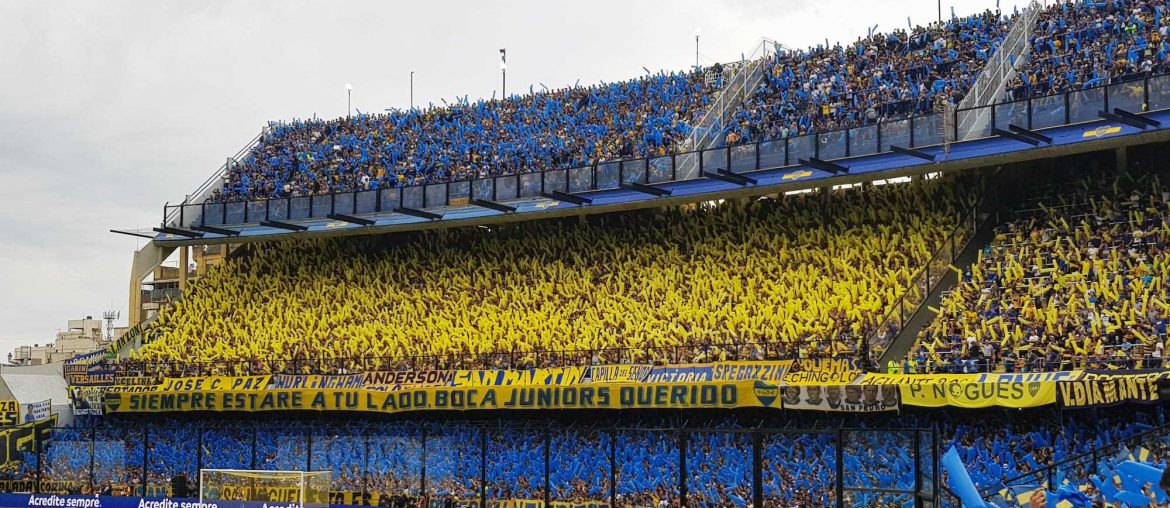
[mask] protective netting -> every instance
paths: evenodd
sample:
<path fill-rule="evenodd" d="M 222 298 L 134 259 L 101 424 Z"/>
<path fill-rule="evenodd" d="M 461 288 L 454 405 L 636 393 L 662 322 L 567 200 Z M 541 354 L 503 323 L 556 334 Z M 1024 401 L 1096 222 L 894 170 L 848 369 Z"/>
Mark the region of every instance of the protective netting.
<path fill-rule="evenodd" d="M 324 471 L 313 472 L 206 469 L 200 471 L 200 502 L 220 500 L 243 501 L 257 501 L 286 504 L 294 503 L 306 507 L 327 507 L 329 503 L 329 496 L 331 473 Z"/>

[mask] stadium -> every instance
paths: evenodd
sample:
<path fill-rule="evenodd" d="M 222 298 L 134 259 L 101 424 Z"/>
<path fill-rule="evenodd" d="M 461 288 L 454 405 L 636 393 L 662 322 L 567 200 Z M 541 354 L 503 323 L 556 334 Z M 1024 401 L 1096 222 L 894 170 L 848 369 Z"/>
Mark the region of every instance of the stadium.
<path fill-rule="evenodd" d="M 112 231 L 141 238 L 130 272 L 130 327 L 106 347 L 48 366 L 4 368 L 0 506 L 215 508 L 322 507 L 502 508 L 863 507 L 1170 507 L 1167 334 L 1170 323 L 1170 15 L 1163 0 L 1075 1 L 954 14 L 927 25 L 857 35 L 856 42 L 794 49 L 766 40 L 741 59 L 623 80 L 414 107 L 325 119 L 275 120 L 180 202 L 166 202 L 150 228 Z M 52 390 L 61 406 L 29 398 Z"/>

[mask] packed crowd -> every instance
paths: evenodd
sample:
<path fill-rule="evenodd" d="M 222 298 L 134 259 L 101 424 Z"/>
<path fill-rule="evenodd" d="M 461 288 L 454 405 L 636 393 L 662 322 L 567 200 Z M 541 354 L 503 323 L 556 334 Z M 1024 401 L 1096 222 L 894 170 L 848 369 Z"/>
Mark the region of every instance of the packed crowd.
<path fill-rule="evenodd" d="M 1109 0 L 1100 2 L 1059 2 L 1043 10 L 1030 40 L 1033 53 L 1007 86 L 1006 99 L 1010 101 L 1089 88 L 1170 71 L 1170 42 L 1167 38 L 1170 22 L 1164 0 Z"/>
<path fill-rule="evenodd" d="M 978 15 L 885 34 L 874 34 L 847 47 L 837 46 L 769 57 L 764 78 L 756 92 L 738 107 L 728 125 L 727 143 L 732 145 L 835 130 L 915 115 L 932 114 L 941 103 L 957 104 L 975 82 L 977 75 L 1002 42 L 1011 26 L 1013 18 L 989 11 Z"/>
<path fill-rule="evenodd" d="M 255 246 L 250 254 L 212 271 L 144 333 L 154 340 L 135 352 L 131 364 L 143 368 L 169 362 L 173 374 L 203 368 L 202 373 L 337 372 L 404 369 L 420 358 L 430 368 L 478 368 L 699 361 L 827 356 L 852 353 L 900 297 L 923 293 L 913 276 L 955 230 L 977 193 L 978 181 L 965 178 L 925 180 L 912 184 L 836 192 L 832 197 L 801 196 L 598 217 L 581 224 L 576 221 L 523 223 L 492 230 L 477 228 L 379 238 Z"/>
<path fill-rule="evenodd" d="M 1007 421 L 981 422 L 969 416 L 956 417 L 950 424 L 954 430 L 948 435 L 944 450 L 954 445 L 978 489 L 998 492 L 1002 487 L 1018 485 L 1035 485 L 1045 480 L 1045 474 L 1035 475 L 1049 466 L 1065 463 L 1073 458 L 1153 429 L 1158 420 L 1153 412 L 1137 410 L 1121 416 L 1111 417 L 1089 412 L 1081 412 L 1061 421 L 1021 414 Z M 1086 480 L 1087 475 L 1082 472 L 1079 477 Z"/>
<path fill-rule="evenodd" d="M 688 137 L 695 119 L 699 117 L 712 92 L 701 72 L 656 75 L 620 83 L 571 88 L 469 103 L 465 99 L 444 107 L 357 116 L 332 120 L 305 120 L 271 124 L 249 155 L 230 166 L 223 191 L 212 199 L 229 201 L 245 199 L 298 196 L 415 185 L 551 169 L 585 166 L 594 162 L 670 154 Z"/>
<path fill-rule="evenodd" d="M 751 505 L 753 434 L 730 419 L 684 433 L 652 424 L 614 428 L 601 424 L 562 426 L 538 422 L 520 423 L 323 421 L 239 422 L 173 418 L 153 424 L 145 448 L 140 424 L 106 421 L 101 427 L 60 431 L 44 454 L 43 481 L 75 482 L 78 491 L 112 485 L 120 492 L 139 492 L 144 464 L 150 492 L 165 493 L 175 475 L 197 478 L 199 470 L 230 465 L 237 468 L 275 470 L 290 468 L 329 472 L 333 491 L 376 492 L 402 500 L 421 495 L 424 464 L 427 496 L 438 499 L 476 499 L 482 485 L 487 499 L 544 499 L 545 474 L 554 501 L 583 502 L 609 500 L 611 473 L 618 506 L 664 506 L 679 502 L 680 454 L 685 455 L 688 505 L 704 507 Z M 1092 495 L 1090 481 L 1097 464 L 1068 460 L 1099 449 L 1102 460 L 1128 454 L 1148 462 L 1160 462 L 1167 448 L 1165 431 L 1125 448 L 1112 445 L 1150 431 L 1162 420 L 1153 408 L 1128 407 L 1123 418 L 1101 417 L 1096 410 L 1080 410 L 1060 415 L 1047 410 L 1020 413 L 991 410 L 964 414 L 933 413 L 896 416 L 868 431 L 865 419 L 854 414 L 819 430 L 765 430 L 760 442 L 762 484 L 765 506 L 809 508 L 834 505 L 837 482 L 837 447 L 841 447 L 843 483 L 850 506 L 912 506 L 912 498 L 896 491 L 912 492 L 915 485 L 914 430 L 938 426 L 942 452 L 954 446 L 979 490 L 999 496 L 1014 489 L 1045 484 L 1050 478 L 1074 485 Z M 928 462 L 932 440 L 926 435 L 919 444 Z M 282 450 L 286 456 L 273 461 L 264 450 Z M 838 443 L 837 424 L 852 427 Z M 32 476 L 35 463 L 23 473 Z M 1050 476 L 1045 468 L 1058 465 Z"/>
<path fill-rule="evenodd" d="M 686 73 L 662 73 L 620 83 L 542 91 L 471 103 L 464 99 L 440 107 L 327 120 L 313 119 L 271 124 L 248 155 L 228 168 L 224 186 L 210 200 L 227 201 L 359 191 L 585 166 L 602 162 L 670 154 L 694 148 L 685 144 L 724 80 L 706 78 L 711 69 Z M 1017 16 L 988 11 L 929 25 L 869 35 L 850 45 L 819 46 L 808 50 L 778 52 L 763 58 L 764 76 L 756 90 L 732 111 L 725 125 L 714 124 L 729 145 L 817 133 L 936 112 L 942 104 L 958 104 L 973 85 L 983 67 L 999 49 Z M 1006 87 L 1006 101 L 1060 93 L 1170 71 L 1169 23 L 1163 0 L 1110 0 L 1099 2 L 1077 0 L 1044 7 L 1029 39 L 1032 55 Z"/>
<path fill-rule="evenodd" d="M 305 120 L 272 124 L 247 156 L 228 167 L 224 189 L 211 198 L 214 202 L 368 190 L 584 166 L 601 162 L 662 155 L 691 149 L 684 143 L 723 80 L 704 78 L 705 72 L 654 75 L 622 83 L 565 89 L 470 103 L 464 100 L 442 107 L 328 120 Z M 863 38 L 854 44 L 767 56 L 764 82 L 726 125 L 717 125 L 729 144 L 799 135 L 932 111 L 940 101 L 957 102 L 972 84 L 981 68 L 1001 43 L 1012 19 L 990 11 L 970 17 Z"/>
<path fill-rule="evenodd" d="M 1166 173 L 1145 173 L 1137 175 L 1091 176 L 1037 190 L 997 232 L 995 241 L 981 251 L 977 263 L 963 269 L 959 284 L 944 299 L 936 319 L 924 329 L 902 370 L 917 372 L 977 372 L 1001 367 L 1008 372 L 1048 371 L 1072 368 L 1117 368 L 1162 367 L 1170 315 L 1170 260 L 1166 251 L 1170 236 L 1170 191 L 1160 184 Z"/>
<path fill-rule="evenodd" d="M 711 432 L 688 434 L 686 454 L 688 473 L 686 480 L 688 493 L 688 505 L 704 507 L 715 506 L 727 506 L 746 507 L 751 505 L 752 495 L 752 476 L 751 468 L 742 465 L 751 464 L 752 450 L 752 438 L 750 434 L 730 432 Z"/>
<path fill-rule="evenodd" d="M 637 447 L 634 440 L 617 434 L 586 427 L 580 428 L 551 428 L 548 441 L 550 460 L 548 469 L 551 499 L 578 502 L 606 499 L 610 493 L 612 465 L 610 461 L 611 453 L 616 457 L 621 450 L 623 458 L 629 456 L 629 450 Z M 627 460 L 625 468 L 632 468 L 631 461 Z M 655 475 L 662 476 L 662 472 Z"/>
<path fill-rule="evenodd" d="M 200 469 L 225 468 L 279 470 L 290 467 L 330 472 L 335 491 L 374 492 L 410 497 L 419 495 L 422 468 L 425 461 L 428 495 L 439 498 L 471 499 L 479 496 L 481 467 L 487 499 L 544 499 L 544 446 L 549 446 L 549 482 L 552 500 L 577 502 L 600 501 L 609 499 L 611 467 L 616 479 L 614 491 L 620 506 L 654 506 L 678 501 L 680 437 L 678 430 L 624 428 L 615 431 L 597 427 L 556 428 L 426 423 L 387 424 L 374 422 L 339 424 L 220 422 L 170 418 L 151 434 L 151 444 L 143 457 L 142 435 L 119 426 L 99 427 L 96 438 L 117 454 L 94 455 L 92 469 L 90 439 L 94 429 L 64 430 L 47 451 L 44 480 L 75 483 L 79 491 L 90 482 L 91 471 L 94 485 L 114 483 L 128 491 L 140 492 L 142 465 L 147 464 L 147 484 L 156 492 L 165 492 L 175 475 L 197 478 Z M 731 424 L 721 424 L 717 430 L 689 433 L 687 439 L 688 493 L 695 506 L 750 506 L 752 436 Z M 832 433 L 783 432 L 767 435 L 764 462 L 765 493 L 771 506 L 796 506 L 814 499 L 830 499 L 834 474 Z M 895 447 L 899 434 L 866 433 L 846 454 L 846 463 L 855 467 L 884 476 L 889 461 L 865 450 L 882 442 Z M 289 452 L 280 463 L 267 460 L 262 450 L 283 447 Z M 426 428 L 426 454 L 424 458 L 422 428 Z M 902 468 L 913 462 L 898 461 Z M 482 438 L 486 448 L 480 453 Z"/>

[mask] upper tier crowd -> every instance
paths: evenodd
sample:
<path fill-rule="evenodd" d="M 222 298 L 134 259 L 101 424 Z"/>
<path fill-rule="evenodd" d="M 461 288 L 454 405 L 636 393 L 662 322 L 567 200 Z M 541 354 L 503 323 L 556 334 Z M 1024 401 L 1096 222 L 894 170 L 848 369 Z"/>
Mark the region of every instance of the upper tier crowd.
<path fill-rule="evenodd" d="M 654 75 L 619 83 L 551 90 L 475 102 L 462 99 L 445 106 L 327 120 L 313 119 L 271 124 L 251 152 L 228 167 L 224 188 L 209 199 L 217 201 L 299 196 L 378 189 L 583 166 L 603 162 L 669 154 L 694 149 L 689 138 L 731 74 L 720 68 Z M 942 104 L 957 105 L 971 88 L 984 66 L 1000 47 L 1017 16 L 991 11 L 892 33 L 875 33 L 849 45 L 780 52 L 764 57 L 764 80 L 724 121 L 711 124 L 720 131 L 716 139 L 732 145 L 822 132 L 938 111 Z M 1033 53 L 1007 87 L 1006 101 L 1076 90 L 1170 70 L 1170 45 L 1164 0 L 1061 2 L 1043 9 L 1029 40 Z"/>
<path fill-rule="evenodd" d="M 924 292 L 914 275 L 957 230 L 979 187 L 978 180 L 942 178 L 856 190 L 670 209 L 557 221 L 527 222 L 494 229 L 474 228 L 385 237 L 250 246 L 251 252 L 210 272 L 145 332 L 152 341 L 134 353 L 134 362 L 171 363 L 175 374 L 212 365 L 214 372 L 351 372 L 411 368 L 484 368 L 782 358 L 855 354 L 863 338 L 872 334 L 890 307 L 904 296 L 919 300 Z"/>
<path fill-rule="evenodd" d="M 712 91 L 701 73 L 662 74 L 616 84 L 566 89 L 471 103 L 464 100 L 450 106 L 326 120 L 313 119 L 271 124 L 253 150 L 229 169 L 223 193 L 213 199 L 224 200 L 298 196 L 415 185 L 558 168 L 587 166 L 591 161 L 628 159 L 653 154 L 666 154 L 689 135 L 695 119 L 701 115 Z"/>
<path fill-rule="evenodd" d="M 1007 86 L 1007 100 L 1016 100 L 1090 88 L 1139 76 L 1170 72 L 1170 42 L 1167 38 L 1170 22 L 1164 0 L 1121 1 L 1113 0 L 1105 2 L 1077 2 L 1059 3 L 1042 11 L 1038 24 L 1031 37 L 1032 55 Z"/>
<path fill-rule="evenodd" d="M 169 418 L 152 425 L 146 436 L 140 422 L 109 420 L 96 427 L 59 429 L 42 455 L 41 480 L 68 483 L 73 493 L 110 489 L 127 495 L 145 485 L 161 496 L 179 474 L 195 479 L 202 469 L 312 470 L 329 472 L 332 491 L 377 492 L 408 505 L 423 492 L 435 499 L 475 499 L 483 485 L 487 499 L 543 499 L 547 473 L 550 498 L 556 501 L 608 501 L 612 484 L 619 506 L 657 506 L 678 502 L 680 454 L 686 454 L 688 507 L 751 506 L 753 437 L 731 419 L 687 433 L 684 446 L 678 431 L 657 421 L 614 428 L 603 425 L 489 424 L 357 420 L 348 422 L 270 421 Z M 1072 411 L 1059 417 L 1051 410 L 1008 414 L 995 410 L 953 415 L 937 413 L 832 423 L 860 429 L 877 424 L 881 430 L 846 431 L 840 444 L 834 429 L 766 432 L 760 442 L 764 506 L 809 508 L 834 505 L 837 479 L 836 450 L 840 445 L 844 486 L 909 491 L 915 487 L 914 434 L 897 429 L 937 428 L 942 451 L 954 446 L 978 488 L 992 491 L 1044 482 L 1043 468 L 1062 463 L 1055 475 L 1096 497 L 1090 478 L 1095 463 L 1069 460 L 1150 430 L 1160 421 L 1156 411 L 1130 405 L 1124 418 L 1099 418 L 1095 411 Z M 913 506 L 913 497 L 897 493 L 845 492 L 847 505 L 881 508 Z M 1144 461 L 1162 461 L 1167 447 L 1165 433 L 1130 443 L 1125 450 Z M 30 478 L 38 470 L 33 456 L 11 477 Z M 1112 460 L 1119 448 L 1102 453 L 1101 460 Z"/>
<path fill-rule="evenodd" d="M 621 83 L 564 89 L 469 103 L 465 100 L 441 107 L 329 120 L 305 120 L 272 124 L 247 156 L 230 167 L 223 191 L 212 198 L 218 201 L 308 195 L 367 190 L 585 166 L 601 162 L 664 155 L 693 149 L 686 142 L 725 80 L 722 73 L 709 80 L 706 71 L 654 75 Z M 775 139 L 933 111 L 939 101 L 959 101 L 1009 29 L 1012 18 L 989 12 L 977 16 L 869 37 L 847 47 L 819 48 L 770 56 L 764 61 L 766 78 L 745 107 L 734 113 L 726 125 L 714 124 L 732 145 L 765 136 Z"/>
<path fill-rule="evenodd" d="M 943 103 L 958 104 L 974 83 L 979 72 L 1002 43 L 1013 19 L 988 11 L 983 14 L 918 28 L 908 32 L 901 30 L 888 34 L 875 34 L 846 47 L 819 48 L 806 53 L 784 54 L 770 58 L 766 63 L 764 79 L 754 94 L 739 106 L 728 125 L 727 144 L 748 143 L 828 131 L 900 118 L 916 114 L 932 114 Z"/>
<path fill-rule="evenodd" d="M 1050 371 L 1072 368 L 1129 368 L 1162 366 L 1170 316 L 1170 255 L 1170 191 L 1161 184 L 1167 173 L 1088 177 L 1043 188 L 1021 205 L 1012 219 L 999 227 L 995 241 L 981 251 L 977 263 L 963 269 L 959 285 L 944 298 L 936 320 L 920 333 L 918 345 L 902 369 L 917 372 L 974 372 L 1001 367 L 1008 372 Z"/>

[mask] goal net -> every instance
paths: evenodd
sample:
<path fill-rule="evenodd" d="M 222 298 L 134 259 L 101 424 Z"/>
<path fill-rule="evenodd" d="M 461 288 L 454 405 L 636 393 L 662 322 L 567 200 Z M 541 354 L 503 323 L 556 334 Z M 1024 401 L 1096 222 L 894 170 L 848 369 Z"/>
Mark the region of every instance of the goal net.
<path fill-rule="evenodd" d="M 211 469 L 200 470 L 199 497 L 201 503 L 211 501 L 252 501 L 285 504 L 295 504 L 305 507 L 328 507 L 331 476 L 330 472 L 277 471 Z"/>

